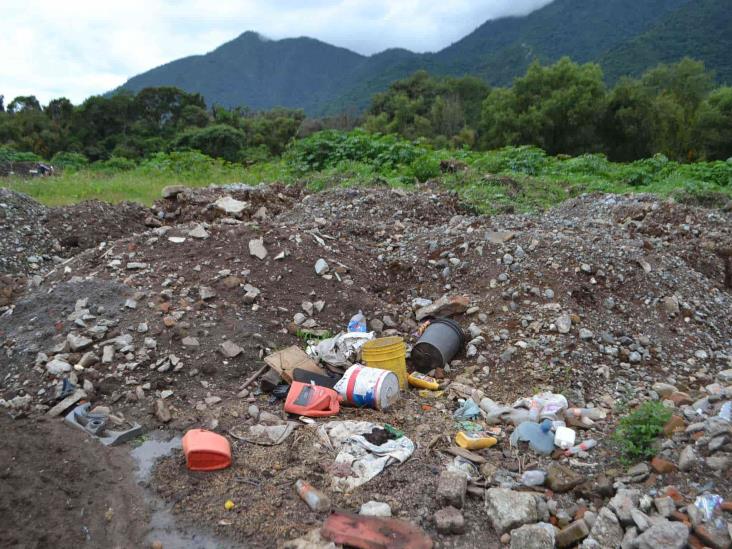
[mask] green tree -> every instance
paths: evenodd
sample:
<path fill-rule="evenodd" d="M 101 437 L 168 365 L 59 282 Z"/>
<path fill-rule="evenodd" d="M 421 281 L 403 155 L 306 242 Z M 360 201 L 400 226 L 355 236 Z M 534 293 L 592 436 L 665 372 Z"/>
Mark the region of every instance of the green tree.
<path fill-rule="evenodd" d="M 714 91 L 700 106 L 693 132 L 693 141 L 699 146 L 702 156 L 709 160 L 725 160 L 732 157 L 732 87 L 723 87 Z"/>
<path fill-rule="evenodd" d="M 239 154 L 246 144 L 246 136 L 244 132 L 225 124 L 220 124 L 202 128 L 195 128 L 187 130 L 175 138 L 171 144 L 171 150 L 186 150 L 190 149 L 197 150 L 209 156 L 221 158 L 232 162 L 238 160 Z"/>
<path fill-rule="evenodd" d="M 484 144 L 492 147 L 510 144 L 533 144 L 541 147 L 551 154 L 576 154 L 598 150 L 600 146 L 597 130 L 597 123 L 602 115 L 606 92 L 600 67 L 594 64 L 578 65 L 566 57 L 554 64 L 544 67 L 537 62 L 532 64 L 524 77 L 516 79 L 510 92 L 489 96 L 484 103 L 481 125 L 481 133 L 486 136 L 483 140 Z M 504 111 L 497 114 L 490 113 L 497 105 Z"/>

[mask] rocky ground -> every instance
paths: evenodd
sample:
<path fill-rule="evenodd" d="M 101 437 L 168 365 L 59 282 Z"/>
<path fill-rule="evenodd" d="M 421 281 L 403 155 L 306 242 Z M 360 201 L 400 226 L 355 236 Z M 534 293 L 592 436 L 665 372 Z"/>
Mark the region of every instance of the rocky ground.
<path fill-rule="evenodd" d="M 153 208 L 86 203 L 69 208 L 47 209 L 24 196 L 0 190 L 0 295 L 1 403 L 5 409 L 6 447 L 29 433 L 71 429 L 47 414 L 58 408 L 60 380 L 73 383 L 72 401 L 89 400 L 121 428 L 136 421 L 147 430 L 181 434 L 193 426 L 216 430 L 232 441 L 234 464 L 217 473 L 190 473 L 179 452 L 160 461 L 150 484 L 180 516 L 234 545 L 274 547 L 318 529 L 326 515 L 310 511 L 293 490 L 300 477 L 326 492 L 335 508 L 355 512 L 369 500 L 389 504 L 392 515 L 425 529 L 439 547 L 685 547 L 730 547 L 727 503 L 708 521 L 694 504 L 702 493 L 732 499 L 730 423 L 716 416 L 732 394 L 732 290 L 726 284 L 722 250 L 732 246 L 732 213 L 663 202 L 651 196 L 583 196 L 542 214 L 480 217 L 451 194 L 424 187 L 413 193 L 387 189 L 340 189 L 311 194 L 297 186 L 237 186 L 196 190 L 171 187 Z M 436 375 L 448 389 L 440 396 L 408 390 L 389 412 L 345 408 L 337 418 L 387 423 L 403 431 L 417 445 L 413 456 L 348 494 L 330 490 L 334 453 L 320 442 L 316 426 L 302 425 L 283 444 L 267 448 L 242 441 L 238 436 L 248 425 L 285 419 L 281 402 L 254 384 L 242 387 L 269 353 L 293 344 L 303 347 L 302 330 L 344 331 L 350 317 L 361 309 L 378 335 L 399 335 L 413 345 L 419 307 L 444 295 L 461 306 L 454 317 L 469 335 L 465 350 Z M 563 394 L 573 407 L 594 408 L 594 421 L 573 424 L 579 440 L 596 439 L 598 446 L 568 458 L 559 451 L 545 458 L 507 441 L 514 427 L 485 413 L 477 424 L 500 423 L 499 444 L 455 458 L 457 398 L 471 397 L 488 411 L 489 400 L 509 404 L 542 391 Z M 622 416 L 647 400 L 662 401 L 673 413 L 652 461 L 623 464 L 611 435 Z M 2 473 L 18 480 L 36 473 L 16 456 Z M 543 486 L 522 486 L 522 472 L 536 468 L 548 473 Z M 40 546 L 24 526 L 20 534 L 0 536 L 16 546 Z M 58 474 L 72 486 L 82 481 L 59 467 Z M 122 511 L 107 520 L 113 525 L 126 518 Z M 328 263 L 327 271 L 315 272 L 320 259 Z"/>

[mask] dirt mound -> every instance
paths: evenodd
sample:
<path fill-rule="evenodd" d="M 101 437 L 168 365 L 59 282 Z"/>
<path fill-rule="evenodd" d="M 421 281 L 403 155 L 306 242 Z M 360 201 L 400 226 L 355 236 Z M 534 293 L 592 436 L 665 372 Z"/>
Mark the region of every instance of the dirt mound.
<path fill-rule="evenodd" d="M 48 209 L 46 227 L 51 233 L 55 235 L 63 249 L 63 255 L 70 256 L 75 254 L 82 250 L 96 246 L 102 242 L 112 241 L 134 233 L 143 232 L 150 226 L 158 225 L 149 208 L 144 207 L 137 203 L 125 202 L 113 205 L 96 200 L 91 200 L 68 206 Z"/>
<path fill-rule="evenodd" d="M 60 370 L 95 403 L 112 407 L 115 415 L 155 428 L 177 431 L 203 426 L 228 434 L 254 424 L 250 406 L 282 416 L 282 402 L 241 383 L 262 365 L 262 356 L 289 345 L 303 346 L 302 328 L 340 332 L 353 314 L 361 309 L 378 335 L 401 335 L 411 346 L 416 340 L 415 298 L 435 301 L 443 295 L 465 295 L 470 309 L 456 318 L 470 338 L 462 353 L 434 375 L 478 389 L 495 401 L 510 403 L 544 389 L 564 394 L 572 406 L 599 408 L 606 419 L 580 430 L 579 436 L 602 441 L 591 453 L 564 462 L 588 478 L 623 478 L 616 448 L 608 442 L 621 411 L 645 401 L 664 398 L 683 424 L 704 420 L 695 411 L 704 399 L 710 417 L 732 393 L 719 373 L 732 367 L 732 295 L 724 283 L 723 262 L 714 252 L 732 238 L 732 213 L 668 203 L 649 196 L 583 196 L 542 214 L 475 216 L 453 194 L 425 189 L 415 193 L 386 189 L 336 189 L 309 195 L 300 188 L 236 186 L 172 192 L 152 209 L 164 225 L 87 248 L 50 275 L 0 319 L 4 385 L 0 397 L 13 415 L 44 413 L 54 402 Z M 305 512 L 291 485 L 299 477 L 327 487 L 334 455 L 305 427 L 279 447 L 265 448 L 234 440 L 235 462 L 230 470 L 201 477 L 188 472 L 177 455 L 161 462 L 154 483 L 178 513 L 252 546 L 270 546 L 320 525 L 319 515 Z M 446 546 L 498 543 L 498 536 L 484 528 L 483 489 L 498 485 L 515 487 L 523 469 L 546 466 L 553 460 L 519 453 L 507 444 L 508 425 L 498 446 L 481 454 L 497 472 L 471 485 L 479 499 L 464 508 L 468 531 L 457 539 L 437 533 L 433 519 L 437 477 L 453 459 L 448 447 L 460 425 L 452 418 L 457 392 L 430 399 L 409 390 L 391 412 L 345 409 L 338 418 L 388 423 L 408 434 L 418 447 L 412 459 L 391 469 L 349 495 L 330 493 L 337 506 L 354 510 L 371 499 L 390 503 L 395 515 L 420 525 Z M 608 494 L 588 486 L 576 494 L 543 495 L 570 517 L 581 506 L 599 510 Z M 693 501 L 709 471 L 701 466 L 670 478 Z M 693 435 L 682 432 L 665 441 L 658 454 L 674 462 Z M 698 451 L 718 462 L 731 451 L 727 438 L 710 448 L 699 442 Z M 729 473 L 715 476 L 714 491 L 730 494 Z M 643 488 L 657 493 L 671 481 L 653 476 Z M 222 504 L 228 497 L 237 501 L 237 511 L 225 515 Z M 315 263 L 322 258 L 329 268 L 316 274 Z M 235 343 L 234 357 L 222 344 Z"/>

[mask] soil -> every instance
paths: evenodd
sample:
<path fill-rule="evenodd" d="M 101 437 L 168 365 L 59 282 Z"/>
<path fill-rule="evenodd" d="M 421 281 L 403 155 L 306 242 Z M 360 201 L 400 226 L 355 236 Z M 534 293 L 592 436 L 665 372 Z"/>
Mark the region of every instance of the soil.
<path fill-rule="evenodd" d="M 513 426 L 504 424 L 497 446 L 476 453 L 501 473 L 476 480 L 465 507 L 466 533 L 457 537 L 438 533 L 434 524 L 437 478 L 455 458 L 449 451 L 459 425 L 452 416 L 462 395 L 453 390 L 426 398 L 409 389 L 389 412 L 345 408 L 335 420 L 365 420 L 397 427 L 416 444 L 414 456 L 346 495 L 329 489 L 335 453 L 320 442 L 313 426 L 301 425 L 281 446 L 267 447 L 244 442 L 235 436 L 254 424 L 251 405 L 284 419 L 281 400 L 243 383 L 261 367 L 264 355 L 291 345 L 306 346 L 294 315 L 305 312 L 313 328 L 338 333 L 360 309 L 379 335 L 400 335 L 410 347 L 417 341 L 413 299 L 464 294 L 472 309 L 454 317 L 470 335 L 468 347 L 436 374 L 446 384 L 466 384 L 507 405 L 543 390 L 564 394 L 572 406 L 601 408 L 608 417 L 578 431 L 578 438 L 602 441 L 594 450 L 571 460 L 555 455 L 589 480 L 581 489 L 562 495 L 535 490 L 572 515 L 581 507 L 602 508 L 608 496 L 592 486 L 623 478 L 625 467 L 610 439 L 619 417 L 643 401 L 659 399 L 653 384 L 670 382 L 692 402 L 708 397 L 712 416 L 732 391 L 717 382 L 719 373 L 732 367 L 732 295 L 724 283 L 724 267 L 715 250 L 732 242 L 732 213 L 663 201 L 651 196 L 582 196 L 545 213 L 478 217 L 454 195 L 426 186 L 413 193 L 382 188 L 334 189 L 310 195 L 301 186 L 233 186 L 183 191 L 147 209 L 134 205 L 111 206 L 93 202 L 52 211 L 11 194 L 3 197 L 16 220 L 29 213 L 25 225 L 39 229 L 21 236 L 46 255 L 33 270 L 11 261 L 13 277 L 28 278 L 0 304 L 0 398 L 5 408 L 2 426 L 14 442 L 1 451 L 35 444 L 26 473 L 21 464 L 11 478 L 30 479 L 24 498 L 6 508 L 15 513 L 34 509 L 30 494 L 52 497 L 32 465 L 58 464 L 56 446 L 73 455 L 82 447 L 95 484 L 117 475 L 117 484 L 85 511 L 93 537 L 109 506 L 146 525 L 143 515 L 132 515 L 144 489 L 127 482 L 123 461 L 109 463 L 124 450 L 110 450 L 55 420 L 39 421 L 56 401 L 57 378 L 45 369 L 54 356 L 76 367 L 64 377 L 86 390 L 86 400 L 108 408 L 118 419 L 139 422 L 147 430 L 179 435 L 191 428 L 208 428 L 226 436 L 232 443 L 234 464 L 223 472 L 188 472 L 180 450 L 159 461 L 149 484 L 182 522 L 210 531 L 227 543 L 249 547 L 274 547 L 320 526 L 324 515 L 309 511 L 293 489 L 300 477 L 327 493 L 337 508 L 355 513 L 368 500 L 390 503 L 394 516 L 419 525 L 442 547 L 500 547 L 499 537 L 486 520 L 481 489 L 515 481 L 525 469 L 547 466 L 552 460 L 510 447 L 507 440 Z M 731 471 L 711 471 L 701 463 L 688 472 L 649 476 L 639 488 L 655 494 L 673 484 L 688 503 L 705 490 L 732 495 Z M 694 443 L 702 457 L 732 455 L 730 437 L 713 451 L 686 432 L 665 440 L 658 455 L 675 462 L 683 446 Z M 31 548 L 58 534 L 54 517 L 34 534 L 29 525 L 0 537 Z M 225 195 L 248 204 L 240 214 L 226 215 L 213 204 Z M 129 336 L 131 343 L 116 349 L 111 362 L 101 363 L 102 350 L 118 336 Z M 107 547 L 145 531 L 106 529 Z M 73 352 L 66 343 L 71 332 L 93 339 L 87 348 Z M 90 499 L 90 481 L 82 474 L 65 482 Z M 268 253 L 261 261 L 250 254 L 250 242 L 261 238 Z M 687 403 L 673 408 L 686 424 L 697 420 Z M 225 357 L 220 346 L 228 339 L 242 350 L 236 357 Z M 320 257 L 331 266 L 326 276 L 318 276 L 313 267 Z M 572 319 L 568 334 L 556 329 L 561 314 Z M 511 234 L 504 243 L 488 238 L 495 231 Z M 77 533 L 58 545 L 84 543 Z M 310 308 L 318 299 L 326 302 L 321 312 Z M 257 298 L 246 297 L 248 286 L 259 290 Z M 60 513 L 65 501 L 44 512 Z M 229 512 L 223 506 L 230 498 L 236 506 Z"/>
<path fill-rule="evenodd" d="M 126 448 L 106 448 L 80 431 L 69 428 L 56 419 L 50 420 L 45 418 L 12 420 L 6 415 L 0 415 L 0 430 L 3 434 L 3 443 L 0 447 L 0 517 L 0 546 L 10 548 L 86 547 L 107 548 L 140 547 L 148 528 L 148 518 L 141 490 L 134 480 L 134 465 Z"/>

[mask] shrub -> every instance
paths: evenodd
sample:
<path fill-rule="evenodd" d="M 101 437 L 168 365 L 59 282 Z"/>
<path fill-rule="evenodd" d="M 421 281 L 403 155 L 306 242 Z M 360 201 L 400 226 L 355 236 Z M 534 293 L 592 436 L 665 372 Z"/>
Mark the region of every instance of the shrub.
<path fill-rule="evenodd" d="M 175 139 L 171 145 L 171 150 L 197 150 L 211 157 L 222 158 L 231 162 L 237 161 L 240 151 L 246 145 L 246 136 L 244 132 L 225 124 L 220 124 L 201 128 L 195 128 L 186 130 Z"/>
<path fill-rule="evenodd" d="M 55 153 L 51 160 L 51 164 L 62 169 L 76 171 L 81 169 L 87 166 L 89 162 L 86 156 L 80 153 L 68 152 L 62 152 Z"/>
<path fill-rule="evenodd" d="M 103 171 L 118 172 L 131 170 L 137 167 L 137 165 L 135 161 L 128 158 L 113 156 L 107 160 L 94 163 L 93 167 Z"/>
<path fill-rule="evenodd" d="M 629 462 L 635 460 L 653 457 L 656 453 L 654 446 L 656 439 L 663 431 L 663 427 L 671 417 L 672 412 L 659 401 L 647 401 L 632 413 L 622 418 L 612 438 L 619 444 L 623 461 Z"/>
<path fill-rule="evenodd" d="M 21 152 L 17 151 L 11 147 L 5 146 L 0 146 L 0 162 L 39 162 L 43 161 L 43 158 L 31 152 Z"/>
<path fill-rule="evenodd" d="M 425 154 L 414 160 L 411 165 L 411 172 L 420 182 L 424 182 L 432 178 L 439 176 L 441 172 L 440 167 L 440 160 L 433 154 Z"/>

